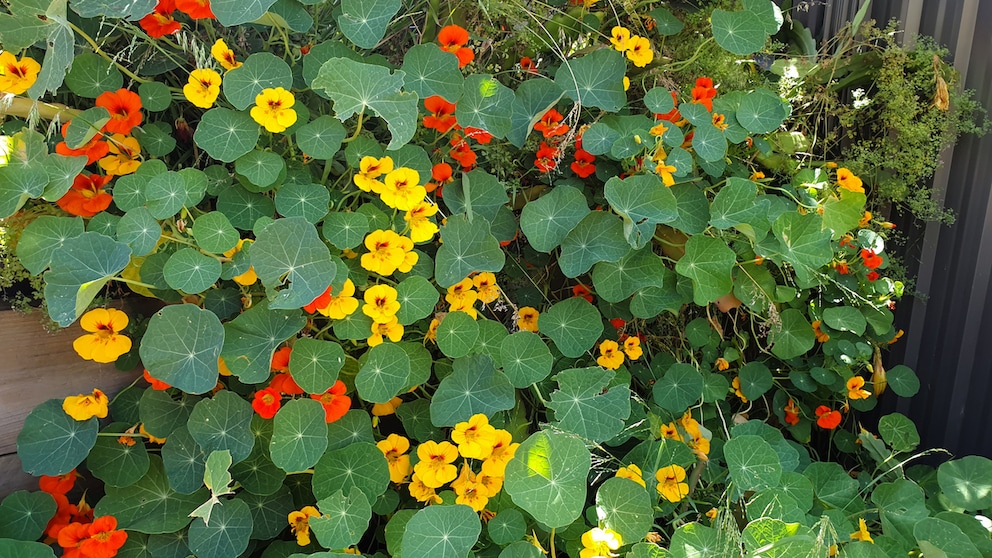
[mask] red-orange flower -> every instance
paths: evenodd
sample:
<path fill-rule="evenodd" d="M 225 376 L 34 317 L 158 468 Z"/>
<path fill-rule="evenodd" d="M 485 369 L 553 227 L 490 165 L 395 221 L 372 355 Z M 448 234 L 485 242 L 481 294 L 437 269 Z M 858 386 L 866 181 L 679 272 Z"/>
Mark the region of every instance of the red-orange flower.
<path fill-rule="evenodd" d="M 471 168 L 477 163 L 477 155 L 466 142 L 460 141 L 448 154 L 450 158 L 458 162 L 464 171 Z"/>
<path fill-rule="evenodd" d="M 545 138 L 549 138 L 557 136 L 564 135 L 569 130 L 569 126 L 562 123 L 563 117 L 556 109 L 552 108 L 545 113 L 541 118 L 539 122 L 535 124 L 534 129 L 542 133 Z"/>
<path fill-rule="evenodd" d="M 153 390 L 163 391 L 169 389 L 171 386 L 168 384 L 151 376 L 146 368 L 143 372 L 143 377 L 151 386 Z"/>
<path fill-rule="evenodd" d="M 289 365 L 292 349 L 291 347 L 283 347 L 274 352 L 271 362 L 271 369 L 278 372 L 289 372 Z"/>
<path fill-rule="evenodd" d="M 453 103 L 449 103 L 440 96 L 434 95 L 424 99 L 425 108 L 431 113 L 423 118 L 423 125 L 427 128 L 433 129 L 441 133 L 446 133 L 452 129 L 457 123 L 454 114 L 457 106 Z"/>
<path fill-rule="evenodd" d="M 209 0 L 175 0 L 176 8 L 185 13 L 192 19 L 216 19 L 211 9 Z"/>
<path fill-rule="evenodd" d="M 594 298 L 590 289 L 586 286 L 580 283 L 572 287 L 572 294 L 573 298 L 583 298 L 592 303 L 594 302 Z"/>
<path fill-rule="evenodd" d="M 870 271 L 865 277 L 869 280 L 867 281 L 873 282 L 879 278 L 880 276 L 877 272 L 873 271 Z"/>
<path fill-rule="evenodd" d="M 595 160 L 595 156 L 580 148 L 575 150 L 575 161 L 571 163 L 570 168 L 575 174 L 581 178 L 587 178 L 595 172 L 596 168 L 593 163 Z"/>
<path fill-rule="evenodd" d="M 114 516 L 103 516 L 89 524 L 71 523 L 59 531 L 58 542 L 63 549 L 63 558 L 113 558 L 125 543 L 128 535 L 125 531 L 116 529 L 117 521 Z"/>
<path fill-rule="evenodd" d="M 71 187 L 56 203 L 64 210 L 74 215 L 85 217 L 91 217 L 108 208 L 113 198 L 107 192 L 103 189 L 112 177 L 93 174 L 79 174 L 75 178 Z"/>
<path fill-rule="evenodd" d="M 541 142 L 540 146 L 536 154 L 535 167 L 542 172 L 549 172 L 557 166 L 556 159 L 559 153 L 558 149 L 547 145 L 547 142 Z"/>
<path fill-rule="evenodd" d="M 835 268 L 839 274 L 843 275 L 847 275 L 849 272 L 849 268 L 847 263 L 842 261 L 835 264 Z"/>
<path fill-rule="evenodd" d="M 91 164 L 106 156 L 109 152 L 109 147 L 106 141 L 102 141 L 102 136 L 98 133 L 84 145 L 77 149 L 70 149 L 65 141 L 59 142 L 56 146 L 56 152 L 61 155 L 70 157 L 75 156 L 87 156 L 87 164 Z M 64 139 L 70 122 L 67 122 L 61 127 L 61 132 Z"/>
<path fill-rule="evenodd" d="M 104 125 L 103 130 L 109 133 L 119 133 L 127 136 L 134 127 L 140 125 L 143 117 L 141 111 L 141 100 L 139 95 L 126 89 L 120 89 L 115 92 L 104 92 L 96 98 L 95 105 L 107 109 L 110 114 L 110 120 Z"/>
<path fill-rule="evenodd" d="M 717 95 L 717 91 L 713 86 L 713 82 L 711 78 L 705 77 L 701 77 L 696 79 L 695 86 L 691 92 L 693 99 L 693 103 L 701 104 L 706 107 L 708 111 L 712 111 L 712 99 Z"/>
<path fill-rule="evenodd" d="M 181 29 L 181 24 L 174 19 L 173 14 L 175 10 L 175 0 L 159 0 L 153 12 L 145 16 L 138 21 L 140 25 L 151 38 L 158 38 L 175 33 Z"/>
<path fill-rule="evenodd" d="M 448 25 L 440 30 L 437 39 L 441 49 L 456 55 L 459 60 L 459 68 L 464 67 L 474 59 L 474 52 L 465 46 L 468 43 L 469 37 L 468 31 L 457 25 Z"/>
<path fill-rule="evenodd" d="M 536 66 L 530 57 L 525 56 L 520 59 L 519 63 L 521 70 L 525 72 L 534 74 L 538 73 Z"/>
<path fill-rule="evenodd" d="M 800 419 L 799 415 L 800 411 L 799 407 L 791 397 L 784 409 L 785 415 L 785 422 L 791 425 L 795 425 L 799 423 Z"/>
<path fill-rule="evenodd" d="M 303 309 L 307 312 L 312 314 L 313 313 L 320 309 L 325 308 L 330 304 L 332 296 L 331 293 L 333 287 L 329 286 L 322 294 L 317 297 L 310 303 L 304 306 Z"/>
<path fill-rule="evenodd" d="M 280 393 L 288 395 L 300 395 L 304 393 L 304 391 L 295 381 L 289 372 L 276 374 L 270 382 L 269 387 Z"/>
<path fill-rule="evenodd" d="M 254 394 L 254 398 L 252 402 L 252 408 L 264 419 L 272 419 L 281 407 L 281 394 L 271 387 L 269 387 L 258 391 Z"/>
<path fill-rule="evenodd" d="M 654 114 L 656 120 L 662 120 L 677 123 L 683 119 L 677 107 L 678 103 L 677 95 L 674 91 L 670 91 L 673 100 L 674 106 L 668 113 L 662 114 Z"/>
<path fill-rule="evenodd" d="M 829 407 L 822 405 L 815 410 L 815 414 L 817 417 L 817 425 L 825 429 L 831 430 L 839 426 L 842 420 L 842 416 L 839 411 L 830 409 Z"/>
<path fill-rule="evenodd" d="M 425 188 L 428 193 L 433 191 L 437 188 L 453 181 L 453 170 L 450 164 L 442 162 L 432 166 L 432 182 L 425 184 Z"/>
<path fill-rule="evenodd" d="M 493 137 L 492 135 L 483 129 L 471 127 L 466 127 L 463 131 L 465 134 L 466 139 L 470 138 L 481 144 L 489 144 Z"/>
<path fill-rule="evenodd" d="M 347 413 L 351 406 L 351 399 L 345 394 L 347 389 L 345 385 L 341 380 L 337 380 L 334 385 L 323 394 L 312 394 L 311 398 L 317 400 L 323 405 L 325 412 L 325 419 L 328 424 L 337 421 Z"/>
<path fill-rule="evenodd" d="M 39 487 L 41 491 L 54 495 L 57 494 L 67 494 L 73 488 L 78 475 L 75 469 L 63 475 L 54 476 L 42 475 L 39 480 Z"/>
<path fill-rule="evenodd" d="M 57 505 L 57 509 L 55 514 L 48 522 L 45 528 L 45 536 L 53 540 L 57 540 L 59 534 L 71 521 L 71 517 L 77 509 L 75 505 L 70 504 L 65 494 L 59 493 L 50 493 Z"/>
<path fill-rule="evenodd" d="M 874 250 L 862 249 L 860 254 L 863 260 L 864 264 L 869 270 L 873 270 L 879 267 L 883 262 L 883 258 L 875 253 Z"/>

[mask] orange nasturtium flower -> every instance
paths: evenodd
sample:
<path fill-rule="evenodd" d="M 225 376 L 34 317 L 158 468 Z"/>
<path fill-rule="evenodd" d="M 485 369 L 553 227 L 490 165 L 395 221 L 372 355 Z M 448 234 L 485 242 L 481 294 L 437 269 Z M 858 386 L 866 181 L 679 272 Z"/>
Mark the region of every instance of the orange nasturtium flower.
<path fill-rule="evenodd" d="M 216 18 L 212 11 L 209 0 L 175 0 L 176 8 L 185 13 L 192 19 L 214 19 Z"/>
<path fill-rule="evenodd" d="M 848 392 L 848 399 L 866 399 L 871 396 L 871 392 L 862 388 L 865 386 L 865 379 L 860 376 L 853 376 L 851 379 L 847 380 L 846 385 Z"/>
<path fill-rule="evenodd" d="M 141 164 L 140 155 L 140 146 L 136 138 L 119 134 L 114 134 L 107 143 L 109 155 L 99 160 L 98 165 L 110 176 L 120 176 L 130 174 L 136 171 Z"/>
<path fill-rule="evenodd" d="M 292 347 L 286 346 L 280 348 L 274 352 L 270 363 L 270 367 L 273 371 L 280 372 L 289 372 L 289 364 L 292 352 Z"/>
<path fill-rule="evenodd" d="M 840 167 L 837 172 L 837 183 L 840 188 L 857 193 L 865 193 L 862 180 L 845 167 Z"/>
<path fill-rule="evenodd" d="M 95 101 L 95 106 L 105 108 L 110 114 L 110 120 L 103 126 L 103 130 L 109 133 L 126 135 L 130 133 L 133 128 L 141 124 L 143 117 L 141 110 L 142 106 L 140 96 L 136 93 L 123 88 L 113 92 L 108 91 L 99 95 Z"/>
<path fill-rule="evenodd" d="M 862 249 L 860 254 L 864 264 L 870 271 L 876 269 L 883 264 L 883 258 L 872 250 Z"/>
<path fill-rule="evenodd" d="M 124 545 L 128 537 L 126 531 L 116 529 L 117 521 L 115 517 L 110 515 L 97 518 L 91 524 L 71 523 L 59 532 L 58 543 L 63 549 L 63 558 L 111 558 L 117 555 L 118 550 Z"/>
<path fill-rule="evenodd" d="M 547 143 L 542 141 L 536 153 L 536 159 L 534 165 L 540 172 L 547 173 L 556 167 L 557 163 L 556 159 L 559 155 L 560 151 L 556 148 L 548 145 Z"/>
<path fill-rule="evenodd" d="M 150 385 L 153 390 L 159 391 L 163 391 L 168 389 L 172 386 L 163 381 L 159 380 L 155 378 L 145 369 L 143 372 L 143 377 Z"/>
<path fill-rule="evenodd" d="M 824 429 L 831 430 L 839 426 L 842 420 L 842 416 L 840 412 L 836 410 L 833 410 L 826 406 L 821 405 L 816 408 L 815 413 L 817 417 L 817 425 Z"/>
<path fill-rule="evenodd" d="M 800 414 L 801 410 L 791 397 L 784 409 L 784 416 L 786 423 L 794 426 L 800 422 Z"/>
<path fill-rule="evenodd" d="M 105 156 L 109 153 L 109 147 L 108 142 L 103 140 L 101 134 L 95 134 L 86 144 L 75 149 L 69 148 L 65 141 L 59 142 L 56 146 L 56 153 L 69 157 L 80 156 L 87 156 L 87 165 L 92 164 Z M 66 122 L 60 130 L 64 139 L 70 122 Z"/>
<path fill-rule="evenodd" d="M 433 129 L 442 134 L 447 133 L 457 124 L 455 114 L 456 104 L 448 102 L 443 98 L 436 95 L 425 97 L 424 104 L 426 109 L 430 114 L 424 117 L 423 124 L 425 128 Z"/>
<path fill-rule="evenodd" d="M 325 412 L 325 422 L 330 423 L 337 421 L 347 413 L 351 405 L 351 400 L 349 396 L 345 395 L 347 388 L 341 380 L 337 380 L 334 385 L 322 394 L 312 394 L 311 398 L 317 400 L 323 405 Z"/>
<path fill-rule="evenodd" d="M 527 306 L 519 309 L 518 314 L 517 326 L 520 330 L 533 332 L 534 333 L 538 332 L 538 322 L 540 314 L 535 308 Z"/>
<path fill-rule="evenodd" d="M 545 139 L 566 134 L 569 130 L 569 126 L 562 123 L 564 117 L 555 109 L 551 107 L 534 126 L 534 130 L 541 132 Z"/>
<path fill-rule="evenodd" d="M 24 57 L 19 60 L 9 51 L 2 51 L 0 55 L 0 91 L 17 95 L 24 93 L 34 84 L 40 71 L 41 67 L 38 62 L 29 57 Z"/>
<path fill-rule="evenodd" d="M 371 412 L 374 417 L 379 417 L 393 415 L 398 407 L 404 402 L 399 396 L 395 396 L 386 403 L 374 403 Z"/>
<path fill-rule="evenodd" d="M 732 387 L 736 396 L 743 402 L 747 404 L 748 400 L 741 390 L 741 382 L 739 376 L 735 376 L 732 381 Z"/>
<path fill-rule="evenodd" d="M 624 354 L 620 349 L 619 345 L 616 341 L 610 340 L 604 340 L 599 346 L 600 355 L 597 359 L 597 363 L 603 367 L 612 370 L 618 369 L 624 363 Z"/>
<path fill-rule="evenodd" d="M 288 514 L 288 521 L 292 531 L 296 536 L 298 546 L 306 546 L 310 544 L 310 536 L 309 519 L 312 517 L 321 517 L 320 512 L 314 506 L 304 506 L 300 511 L 293 511 Z"/>
<path fill-rule="evenodd" d="M 66 474 L 56 476 L 42 475 L 39 479 L 39 489 L 42 491 L 52 495 L 57 494 L 67 494 L 74 487 L 78 474 L 75 468 Z"/>
<path fill-rule="evenodd" d="M 658 483 L 656 487 L 657 492 L 664 498 L 670 502 L 679 502 L 688 494 L 689 490 L 688 484 L 684 482 L 686 478 L 686 471 L 679 465 L 673 464 L 657 470 L 655 476 Z"/>
<path fill-rule="evenodd" d="M 583 149 L 576 149 L 574 156 L 576 160 L 570 164 L 570 168 L 575 174 L 581 178 L 586 178 L 595 173 L 596 168 L 594 164 L 595 156 Z"/>
<path fill-rule="evenodd" d="M 107 363 L 116 361 L 118 357 L 131 350 L 132 344 L 131 339 L 119 333 L 128 325 L 128 318 L 127 314 L 119 310 L 111 308 L 96 308 L 84 314 L 80 319 L 80 325 L 85 331 L 91 332 L 76 339 L 73 344 L 74 349 L 84 360 L 93 360 L 100 363 Z"/>
<path fill-rule="evenodd" d="M 158 38 L 178 32 L 182 27 L 180 23 L 176 21 L 173 15 L 175 8 L 175 0 L 159 0 L 153 11 L 139 20 L 139 24 L 148 35 L 153 38 Z"/>
<path fill-rule="evenodd" d="M 464 67 L 474 59 L 474 53 L 471 48 L 466 47 L 469 37 L 468 31 L 457 25 L 448 25 L 441 29 L 438 34 L 437 39 L 441 49 L 456 55 L 459 61 L 459 68 Z"/>
<path fill-rule="evenodd" d="M 253 395 L 252 408 L 264 419 L 272 419 L 281 407 L 281 394 L 270 386 L 266 388 L 258 391 Z"/>
<path fill-rule="evenodd" d="M 68 396 L 63 400 L 62 407 L 65 412 L 74 419 L 78 421 L 84 421 L 94 417 L 101 418 L 106 418 L 109 408 L 109 399 L 100 389 L 94 389 L 91 394 L 81 394 L 74 396 Z"/>
<path fill-rule="evenodd" d="M 717 89 L 714 88 L 712 79 L 708 77 L 699 77 L 695 83 L 695 87 L 691 90 L 692 100 L 693 103 L 701 104 L 706 107 L 708 111 L 712 112 L 712 100 L 717 94 Z"/>
<path fill-rule="evenodd" d="M 211 108 L 219 95 L 222 78 L 217 72 L 211 69 L 195 69 L 189 74 L 188 82 L 183 88 L 183 93 L 187 100 L 197 107 L 208 109 Z"/>
<path fill-rule="evenodd" d="M 244 64 L 236 60 L 234 52 L 228 46 L 222 38 L 219 38 L 211 48 L 211 54 L 214 59 L 218 61 L 225 70 L 232 70 L 240 67 Z"/>
<path fill-rule="evenodd" d="M 71 214 L 83 217 L 91 217 L 108 208 L 113 198 L 103 189 L 113 177 L 82 173 L 76 176 L 70 189 L 60 198 L 56 202 L 59 207 Z"/>
<path fill-rule="evenodd" d="M 295 98 L 292 93 L 281 87 L 263 89 L 255 98 L 255 106 L 250 109 L 250 116 L 268 131 L 274 133 L 284 132 L 288 128 L 296 123 L 298 117 L 295 111 L 291 108 L 295 103 Z"/>
<path fill-rule="evenodd" d="M 414 467 L 415 474 L 427 488 L 438 488 L 458 477 L 458 468 L 452 464 L 458 456 L 458 449 L 446 440 L 439 443 L 430 440 L 419 445 L 417 449 L 419 461 Z"/>

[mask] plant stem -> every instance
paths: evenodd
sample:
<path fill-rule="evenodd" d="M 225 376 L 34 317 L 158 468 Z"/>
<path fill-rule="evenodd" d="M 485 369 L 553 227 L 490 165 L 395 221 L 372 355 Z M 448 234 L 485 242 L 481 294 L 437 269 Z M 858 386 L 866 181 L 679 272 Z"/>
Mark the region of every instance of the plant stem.
<path fill-rule="evenodd" d="M 40 118 L 47 120 L 61 119 L 65 116 L 65 120 L 69 120 L 82 112 L 57 103 L 47 103 L 39 101 L 35 101 L 22 97 L 13 97 L 8 105 L 4 108 L 0 109 L 0 116 L 9 115 L 15 116 L 26 119 L 28 118 L 32 109 L 36 108 Z"/>
<path fill-rule="evenodd" d="M 134 286 L 143 287 L 149 289 L 157 289 L 157 286 L 129 279 L 122 277 L 113 277 L 112 280 L 123 282 L 129 285 Z"/>
<path fill-rule="evenodd" d="M 133 80 L 139 83 L 146 83 L 150 80 L 137 76 L 126 67 L 120 64 L 112 57 L 103 51 L 100 47 L 90 36 L 77 26 L 71 22 L 67 22 L 70 28 L 84 39 L 94 50 L 94 52 L 113 64 L 123 73 Z"/>

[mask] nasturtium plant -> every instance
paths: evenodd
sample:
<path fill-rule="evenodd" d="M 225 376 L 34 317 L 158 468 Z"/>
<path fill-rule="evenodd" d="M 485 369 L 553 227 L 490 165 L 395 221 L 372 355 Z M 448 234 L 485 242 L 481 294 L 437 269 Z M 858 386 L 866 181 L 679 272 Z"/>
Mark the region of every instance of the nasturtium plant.
<path fill-rule="evenodd" d="M 37 286 L 49 317 L 60 326 L 83 329 L 72 348 L 84 359 L 142 370 L 141 378 L 117 394 L 99 390 L 44 402 L 28 415 L 16 443 L 24 470 L 39 477 L 39 491 L 13 493 L 0 502 L 0 556 L 127 556 L 224 558 L 346 555 L 531 558 L 550 556 L 979 555 L 992 547 L 978 517 L 991 509 L 988 459 L 964 456 L 934 468 L 908 465 L 925 451 L 913 420 L 899 413 L 865 415 L 885 398 L 913 397 L 922 387 L 913 370 L 889 362 L 884 350 L 902 336 L 892 312 L 905 281 L 881 186 L 896 170 L 872 164 L 837 138 L 856 137 L 848 101 L 881 89 L 875 59 L 884 38 L 847 26 L 822 57 L 797 22 L 770 0 L 750 0 L 725 8 L 573 2 L 566 6 L 344 0 L 334 5 L 316 0 L 75 0 L 61 3 L 15 2 L 0 10 L 0 92 L 0 236 L 0 254 Z M 923 57 L 927 122 L 964 123 L 958 106 L 937 106 L 951 68 L 937 55 Z M 828 124 L 802 101 L 811 94 L 845 116 Z M 887 132 L 872 141 L 902 140 Z"/>

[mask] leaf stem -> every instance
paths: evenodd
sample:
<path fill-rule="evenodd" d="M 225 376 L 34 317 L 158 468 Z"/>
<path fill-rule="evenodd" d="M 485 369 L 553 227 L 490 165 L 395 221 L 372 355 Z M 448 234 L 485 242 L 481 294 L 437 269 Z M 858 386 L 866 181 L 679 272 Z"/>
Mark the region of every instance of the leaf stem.
<path fill-rule="evenodd" d="M 364 107 L 359 113 L 355 131 L 352 136 L 342 141 L 342 143 L 349 143 L 357 139 L 361 132 L 364 120 L 365 111 Z"/>
<path fill-rule="evenodd" d="M 129 285 L 134 286 L 143 287 L 147 289 L 156 289 L 159 288 L 155 285 L 144 283 L 142 282 L 124 278 L 125 277 L 113 277 L 112 280 L 123 282 Z"/>
<path fill-rule="evenodd" d="M 76 33 L 82 37 L 94 50 L 94 52 L 113 64 L 123 73 L 133 80 L 139 83 L 146 83 L 151 80 L 139 77 L 106 53 L 100 47 L 87 33 L 71 22 L 67 21 L 68 26 Z"/>

